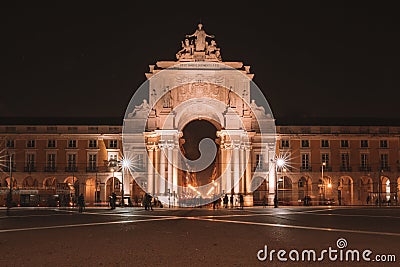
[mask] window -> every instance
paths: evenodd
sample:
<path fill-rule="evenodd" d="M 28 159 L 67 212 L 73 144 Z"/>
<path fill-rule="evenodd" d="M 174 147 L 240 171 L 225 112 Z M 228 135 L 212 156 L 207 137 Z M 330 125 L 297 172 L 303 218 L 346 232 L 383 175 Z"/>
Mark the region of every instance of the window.
<path fill-rule="evenodd" d="M 76 144 L 77 144 L 76 140 L 69 140 L 68 143 L 68 148 L 76 148 L 77 147 Z"/>
<path fill-rule="evenodd" d="M 56 165 L 56 154 L 54 153 L 50 153 L 48 154 L 47 155 L 47 160 L 46 167 L 46 171 L 55 171 Z"/>
<path fill-rule="evenodd" d="M 96 171 L 97 167 L 97 154 L 89 154 L 88 157 L 88 171 Z"/>
<path fill-rule="evenodd" d="M 329 140 L 321 140 L 321 147 L 324 148 L 329 148 Z"/>
<path fill-rule="evenodd" d="M 264 166 L 263 165 L 263 158 L 261 154 L 256 154 L 256 162 L 257 164 L 256 169 L 261 170 L 262 170 Z"/>
<path fill-rule="evenodd" d="M 29 171 L 30 172 L 35 170 L 35 154 L 31 153 L 27 153 L 26 156 L 26 162 L 25 171 Z"/>
<path fill-rule="evenodd" d="M 281 140 L 281 147 L 284 148 L 289 148 L 289 140 Z"/>
<path fill-rule="evenodd" d="M 89 148 L 97 148 L 97 140 L 95 139 L 91 139 L 93 140 L 89 140 Z"/>
<path fill-rule="evenodd" d="M 109 140 L 109 148 L 118 148 L 118 140 L 114 139 L 115 140 Z"/>
<path fill-rule="evenodd" d="M 56 141 L 54 140 L 48 140 L 47 145 L 48 148 L 55 148 L 56 146 Z"/>
<path fill-rule="evenodd" d="M 365 153 L 362 153 L 361 156 L 361 170 L 366 171 L 370 170 L 369 169 L 369 155 Z"/>
<path fill-rule="evenodd" d="M 325 163 L 325 167 L 326 167 L 330 166 L 329 161 L 329 155 L 328 153 L 324 153 L 322 154 L 321 155 L 321 160 L 322 164 Z"/>
<path fill-rule="evenodd" d="M 301 154 L 301 170 L 310 170 L 309 154 Z"/>
<path fill-rule="evenodd" d="M 9 148 L 14 148 L 15 146 L 14 140 L 10 139 L 6 141 L 6 147 Z"/>
<path fill-rule="evenodd" d="M 133 161 L 136 163 L 136 167 L 138 171 L 144 171 L 144 155 L 142 154 L 138 154 L 137 156 L 137 160 Z M 134 167 L 135 169 L 135 166 Z"/>
<path fill-rule="evenodd" d="M 350 169 L 349 157 L 349 153 L 341 153 L 341 166 L 340 164 L 341 171 L 349 171 Z"/>
<path fill-rule="evenodd" d="M 35 140 L 28 140 L 27 143 L 27 148 L 34 148 L 35 146 Z"/>
<path fill-rule="evenodd" d="M 310 147 L 309 146 L 309 140 L 301 140 L 301 147 L 306 148 Z"/>
<path fill-rule="evenodd" d="M 388 154 L 386 153 L 380 155 L 380 166 L 381 170 L 387 171 L 389 170 L 388 159 Z"/>
<path fill-rule="evenodd" d="M 118 152 L 109 152 L 108 155 L 109 163 L 109 167 L 115 167 L 118 160 Z"/>
<path fill-rule="evenodd" d="M 14 172 L 15 170 L 15 155 L 14 153 L 10 153 L 10 157 L 7 157 L 5 159 L 5 165 L 3 165 L 3 170 L 6 171 L 10 171 L 10 158 L 11 156 L 11 167 Z"/>
<path fill-rule="evenodd" d="M 380 148 L 388 148 L 388 141 L 386 140 L 380 140 Z"/>
<path fill-rule="evenodd" d="M 361 146 L 361 148 L 368 148 L 369 147 L 368 140 L 361 140 L 360 144 Z"/>
<path fill-rule="evenodd" d="M 67 154 L 67 170 L 65 171 L 77 171 L 77 155 L 75 154 Z"/>
<path fill-rule="evenodd" d="M 348 148 L 349 147 L 349 143 L 348 140 L 341 140 L 341 147 L 344 148 Z"/>

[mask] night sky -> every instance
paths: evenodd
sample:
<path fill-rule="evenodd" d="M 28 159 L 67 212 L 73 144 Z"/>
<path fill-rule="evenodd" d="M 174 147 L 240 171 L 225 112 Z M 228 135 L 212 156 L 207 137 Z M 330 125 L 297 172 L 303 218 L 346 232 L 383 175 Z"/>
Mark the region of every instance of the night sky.
<path fill-rule="evenodd" d="M 65 117 L 122 118 L 126 107 L 135 90 L 146 80 L 144 74 L 148 69 L 148 65 L 163 60 L 175 60 L 175 56 L 185 35 L 193 33 L 201 20 L 207 34 L 214 34 L 224 61 L 243 61 L 255 73 L 254 82 L 264 91 L 278 124 L 316 118 L 328 121 L 332 118 L 356 119 L 395 120 L 400 120 L 400 85 L 399 70 L 400 52 L 399 17 L 395 2 L 359 2 L 323 1 L 319 2 L 305 1 L 262 1 L 252 2 L 214 1 L 163 1 L 162 6 L 152 0 L 147 4 L 132 4 L 125 6 L 112 4 L 70 5 L 48 6 L 44 8 L 21 6 L 2 8 L 0 12 L 1 32 L 0 117 Z"/>

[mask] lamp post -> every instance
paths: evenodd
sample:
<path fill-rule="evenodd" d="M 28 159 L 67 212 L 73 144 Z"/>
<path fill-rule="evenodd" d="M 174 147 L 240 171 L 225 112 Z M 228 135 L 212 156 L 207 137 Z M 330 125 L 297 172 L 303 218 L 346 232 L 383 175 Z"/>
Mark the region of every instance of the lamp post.
<path fill-rule="evenodd" d="M 9 215 L 9 212 L 12 205 L 12 188 L 13 184 L 12 177 L 12 157 L 7 150 L 7 155 L 9 162 L 9 169 L 10 183 L 9 194 L 7 198 L 7 215 Z"/>
<path fill-rule="evenodd" d="M 275 189 L 274 204 L 274 208 L 278 208 L 278 167 L 282 169 L 285 166 L 286 162 L 284 158 L 280 157 L 277 157 L 275 161 Z"/>
<path fill-rule="evenodd" d="M 324 169 L 326 165 L 326 162 L 323 162 L 321 168 L 321 182 L 322 180 L 321 189 L 321 202 L 324 202 L 325 196 L 325 190 L 324 173 Z"/>

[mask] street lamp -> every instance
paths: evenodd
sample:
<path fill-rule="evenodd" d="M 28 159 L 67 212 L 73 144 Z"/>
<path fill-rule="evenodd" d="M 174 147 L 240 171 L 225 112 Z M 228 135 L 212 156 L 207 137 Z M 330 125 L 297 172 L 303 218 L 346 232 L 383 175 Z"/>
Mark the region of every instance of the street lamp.
<path fill-rule="evenodd" d="M 286 160 L 284 158 L 280 157 L 278 157 L 275 161 L 275 189 L 274 204 L 274 208 L 278 208 L 278 176 L 277 178 L 278 172 L 278 168 L 282 169 L 285 165 L 286 164 Z"/>
<path fill-rule="evenodd" d="M 114 192 L 115 187 L 114 185 L 114 181 L 115 177 L 114 176 L 114 172 L 117 171 L 121 170 L 121 181 L 122 185 L 121 190 L 121 201 L 122 199 L 121 207 L 123 207 L 125 206 L 124 197 L 124 175 L 125 169 L 127 169 L 131 168 L 132 164 L 132 162 L 129 158 L 125 157 L 123 157 L 122 160 L 111 159 L 109 162 L 109 166 L 112 166 L 111 170 L 112 172 L 112 184 L 113 188 L 112 191 Z"/>
<path fill-rule="evenodd" d="M 9 211 L 12 205 L 12 188 L 13 184 L 12 175 L 12 158 L 11 154 L 8 153 L 8 151 L 7 151 L 7 155 L 9 162 L 9 171 L 10 183 L 9 194 L 7 198 L 7 215 L 9 215 Z"/>

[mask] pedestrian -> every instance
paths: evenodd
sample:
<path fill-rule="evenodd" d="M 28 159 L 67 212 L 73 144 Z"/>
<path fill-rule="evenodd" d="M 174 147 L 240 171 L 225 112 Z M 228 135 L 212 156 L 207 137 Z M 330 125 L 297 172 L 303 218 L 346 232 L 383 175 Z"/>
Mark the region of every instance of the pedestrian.
<path fill-rule="evenodd" d="M 267 203 L 266 196 L 264 195 L 262 202 L 263 207 L 265 208 Z"/>
<path fill-rule="evenodd" d="M 146 201 L 148 206 L 147 206 L 149 210 L 153 211 L 153 207 L 152 200 L 153 199 L 151 195 L 147 193 L 147 201 Z"/>
<path fill-rule="evenodd" d="M 110 202 L 111 206 L 111 209 L 115 209 L 116 207 L 116 199 L 117 197 L 115 192 L 114 191 L 111 195 L 111 204 Z"/>
<path fill-rule="evenodd" d="M 242 194 L 241 195 L 240 193 L 239 198 L 240 209 L 243 209 L 244 207 L 244 198 Z"/>
<path fill-rule="evenodd" d="M 226 193 L 223 199 L 224 208 L 227 208 L 228 206 L 228 197 Z"/>
<path fill-rule="evenodd" d="M 85 207 L 85 202 L 83 193 L 81 193 L 78 198 L 78 201 L 79 213 L 82 213 Z"/>
<path fill-rule="evenodd" d="M 230 197 L 230 202 L 231 208 L 233 208 L 234 202 L 234 197 L 232 193 Z"/>
<path fill-rule="evenodd" d="M 367 206 L 369 204 L 370 200 L 370 196 L 368 195 L 366 200 Z"/>

